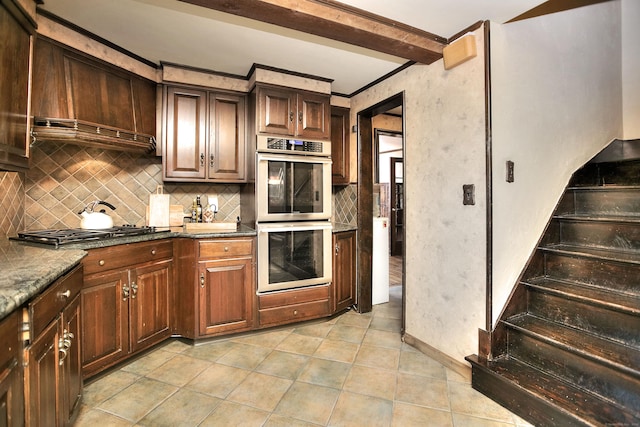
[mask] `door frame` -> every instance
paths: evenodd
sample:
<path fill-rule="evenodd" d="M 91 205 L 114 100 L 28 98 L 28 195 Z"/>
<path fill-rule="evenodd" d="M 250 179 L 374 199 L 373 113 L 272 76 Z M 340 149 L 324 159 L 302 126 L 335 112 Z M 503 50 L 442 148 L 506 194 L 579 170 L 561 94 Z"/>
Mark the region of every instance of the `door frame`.
<path fill-rule="evenodd" d="M 358 171 L 357 194 L 357 221 L 358 231 L 357 245 L 358 249 L 357 264 L 357 283 L 358 299 L 357 312 L 366 313 L 372 311 L 372 259 L 373 237 L 373 198 L 374 164 L 374 138 L 372 126 L 372 117 L 399 106 L 403 108 L 402 120 L 403 152 L 406 152 L 405 123 L 406 112 L 403 91 L 388 98 L 357 113 L 357 127 L 358 131 L 357 146 Z M 405 289 L 405 257 L 403 257 L 402 278 L 402 318 L 401 333 L 404 333 L 405 327 L 406 294 Z M 403 253 L 406 253 L 406 247 L 403 247 Z M 405 211 L 406 209 L 406 195 L 405 197 Z"/>

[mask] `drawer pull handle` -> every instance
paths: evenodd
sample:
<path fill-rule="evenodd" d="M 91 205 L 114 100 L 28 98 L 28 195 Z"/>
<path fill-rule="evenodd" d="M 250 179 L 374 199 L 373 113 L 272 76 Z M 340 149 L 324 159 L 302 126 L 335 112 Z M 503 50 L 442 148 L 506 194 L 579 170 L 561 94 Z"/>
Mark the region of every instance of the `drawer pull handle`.
<path fill-rule="evenodd" d="M 204 163 L 205 157 L 204 153 L 201 153 L 200 156 L 200 166 L 204 166 Z"/>
<path fill-rule="evenodd" d="M 64 361 L 67 355 L 68 351 L 68 349 L 62 345 L 63 344 L 59 342 L 59 349 L 58 349 L 61 354 L 60 358 L 59 359 L 59 364 L 60 366 L 64 365 Z"/>
<path fill-rule="evenodd" d="M 152 249 L 151 251 L 151 255 L 156 255 L 156 249 Z"/>
<path fill-rule="evenodd" d="M 130 291 L 130 288 L 128 286 L 124 285 L 123 288 L 123 301 L 126 301 L 128 299 Z"/>
<path fill-rule="evenodd" d="M 213 154 L 211 154 L 210 157 L 210 167 L 213 167 L 214 165 L 214 159 L 215 159 Z"/>
<path fill-rule="evenodd" d="M 104 266 L 105 265 L 105 261 L 103 260 L 99 260 L 98 264 L 101 266 Z"/>
<path fill-rule="evenodd" d="M 201 288 L 204 288 L 205 284 L 205 280 L 204 273 L 201 273 L 200 280 L 200 284 Z"/>
<path fill-rule="evenodd" d="M 65 290 L 67 291 L 62 292 L 58 295 L 61 295 L 59 296 L 65 298 L 69 298 L 71 294 L 70 290 Z"/>

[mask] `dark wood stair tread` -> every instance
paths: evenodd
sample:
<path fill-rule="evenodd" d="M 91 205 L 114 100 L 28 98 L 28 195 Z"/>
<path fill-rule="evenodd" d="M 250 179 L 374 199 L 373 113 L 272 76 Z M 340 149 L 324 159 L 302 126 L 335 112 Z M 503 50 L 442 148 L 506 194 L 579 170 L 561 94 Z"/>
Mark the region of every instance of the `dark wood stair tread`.
<path fill-rule="evenodd" d="M 578 300 L 595 305 L 605 306 L 609 309 L 640 316 L 640 295 L 600 287 L 584 283 L 578 283 L 562 280 L 556 280 L 550 277 L 539 277 L 522 281 L 527 286 L 575 300 Z"/>
<path fill-rule="evenodd" d="M 541 251 L 588 258 L 600 259 L 605 261 L 609 261 L 640 265 L 640 251 L 634 250 L 615 250 L 598 248 L 594 247 L 575 245 L 571 245 L 559 243 L 555 243 L 553 244 L 543 245 L 539 247 Z"/>
<path fill-rule="evenodd" d="M 619 185 L 612 184 L 608 185 L 597 185 L 573 186 L 567 187 L 567 191 L 627 191 L 631 190 L 634 191 L 640 191 L 640 186 L 634 185 Z"/>
<path fill-rule="evenodd" d="M 604 215 L 600 213 L 596 214 L 574 213 L 569 214 L 565 213 L 566 214 L 558 214 L 553 216 L 554 219 L 566 221 L 587 222 L 599 222 L 622 223 L 627 223 L 640 224 L 640 215 Z"/>
<path fill-rule="evenodd" d="M 475 355 L 466 358 L 475 369 L 480 369 L 486 372 L 491 373 L 516 388 L 519 393 L 524 391 L 532 399 L 542 400 L 550 407 L 556 408 L 567 417 L 579 420 L 585 425 L 601 426 L 608 425 L 640 425 L 640 415 L 630 413 L 622 407 L 611 402 L 606 401 L 556 377 L 511 358 L 504 357 L 484 363 Z M 492 391 L 484 388 L 482 384 L 474 381 L 474 387 L 493 398 L 498 396 L 491 396 Z M 500 395 L 508 394 L 508 390 L 495 390 Z"/>
<path fill-rule="evenodd" d="M 509 327 L 548 343 L 599 362 L 605 365 L 634 376 L 640 378 L 640 371 L 632 367 L 640 368 L 640 350 L 605 338 L 594 335 L 531 315 L 526 314 L 512 317 L 503 322 Z"/>

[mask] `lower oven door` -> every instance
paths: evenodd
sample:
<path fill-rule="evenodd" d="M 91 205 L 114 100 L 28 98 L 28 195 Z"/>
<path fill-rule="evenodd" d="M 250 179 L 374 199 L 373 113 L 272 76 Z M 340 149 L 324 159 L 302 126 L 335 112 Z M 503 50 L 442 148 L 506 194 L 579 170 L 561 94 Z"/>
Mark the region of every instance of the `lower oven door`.
<path fill-rule="evenodd" d="M 270 223 L 257 225 L 258 239 L 258 292 L 262 293 L 271 291 L 296 288 L 313 285 L 330 283 L 332 279 L 332 258 L 331 254 L 332 226 L 330 222 L 300 222 L 298 223 Z"/>

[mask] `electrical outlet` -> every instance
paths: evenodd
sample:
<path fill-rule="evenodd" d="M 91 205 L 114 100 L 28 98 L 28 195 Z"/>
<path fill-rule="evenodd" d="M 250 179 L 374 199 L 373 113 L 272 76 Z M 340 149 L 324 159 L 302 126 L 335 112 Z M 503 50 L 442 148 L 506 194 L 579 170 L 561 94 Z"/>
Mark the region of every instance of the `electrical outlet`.
<path fill-rule="evenodd" d="M 463 205 L 475 205 L 475 185 L 473 184 L 467 184 L 463 185 Z"/>

